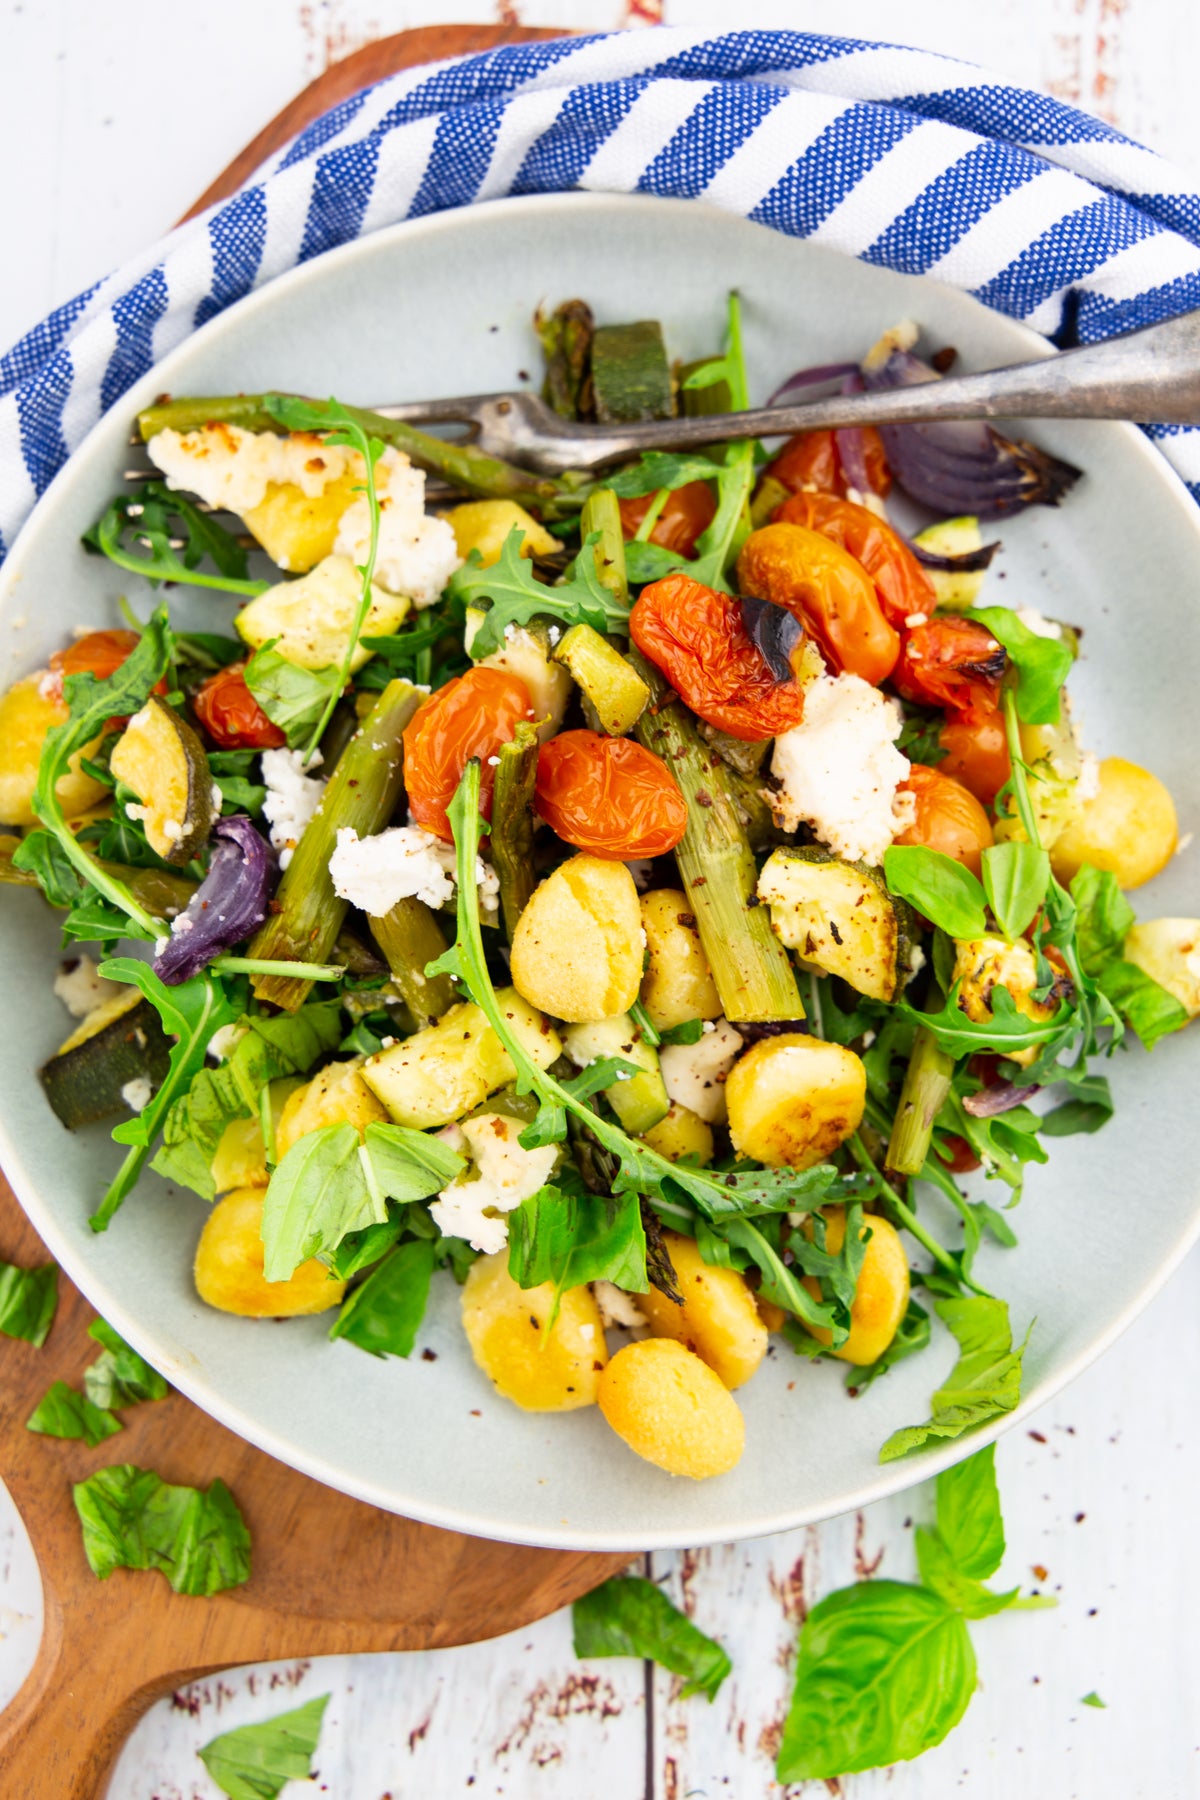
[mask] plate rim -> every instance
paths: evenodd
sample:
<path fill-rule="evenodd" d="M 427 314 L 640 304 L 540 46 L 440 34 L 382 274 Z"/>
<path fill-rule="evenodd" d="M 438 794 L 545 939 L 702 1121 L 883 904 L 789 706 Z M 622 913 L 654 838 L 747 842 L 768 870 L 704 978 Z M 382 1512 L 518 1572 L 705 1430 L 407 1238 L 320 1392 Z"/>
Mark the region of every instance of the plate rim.
<path fill-rule="evenodd" d="M 731 1539 L 728 1525 L 700 1526 L 681 1540 L 674 1529 L 582 1531 L 567 1524 L 527 1530 L 497 1522 L 470 1506 L 403 1501 L 369 1481 L 345 1474 L 333 1461 L 300 1449 L 282 1432 L 246 1415 L 238 1403 L 170 1357 L 164 1373 L 188 1400 L 256 1448 L 324 1485 L 374 1507 L 444 1529 L 522 1546 L 585 1551 L 639 1551 L 696 1547 L 757 1537 L 806 1526 L 869 1505 L 916 1485 L 996 1440 L 1044 1406 L 1108 1351 L 1159 1293 L 1200 1238 L 1200 1186 L 1190 1218 L 1159 1265 L 1098 1334 L 1013 1409 L 963 1438 L 879 1468 L 878 1475 L 835 1500 L 758 1515 Z M 327 276 L 329 269 L 385 253 L 395 241 L 467 229 L 474 215 L 499 209 L 514 214 L 686 207 L 728 219 L 743 217 L 699 200 L 639 194 L 570 191 L 501 197 L 383 226 L 272 277 L 180 340 L 99 416 L 34 505 L 0 569 L 0 616 L 5 612 L 29 549 L 98 435 L 109 427 L 114 408 L 144 404 L 139 395 L 161 391 L 164 375 L 202 339 L 207 342 L 289 293 Z M 23 1210 L 53 1257 L 80 1292 L 157 1368 L 163 1359 L 156 1340 L 97 1277 L 94 1289 L 85 1258 L 82 1276 L 52 1207 L 41 1202 L 36 1172 L 18 1152 L 0 1096 L 0 1161 Z M 1094 423 L 1119 434 L 1159 480 L 1194 537 L 1200 567 L 1200 510 L 1178 473 L 1138 425 L 1118 420 Z M 1030 361 L 1057 354 L 1051 343 L 1020 321 L 994 314 L 1025 340 Z M 914 279 L 992 312 L 964 290 L 924 275 Z M 861 259 L 799 237 L 796 242 L 851 263 Z"/>

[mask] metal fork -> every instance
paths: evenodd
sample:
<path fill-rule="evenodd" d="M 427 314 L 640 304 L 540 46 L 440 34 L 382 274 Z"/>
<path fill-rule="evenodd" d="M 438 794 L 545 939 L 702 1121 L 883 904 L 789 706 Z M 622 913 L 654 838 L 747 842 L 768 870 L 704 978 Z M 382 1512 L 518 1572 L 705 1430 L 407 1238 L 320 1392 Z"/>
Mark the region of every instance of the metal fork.
<path fill-rule="evenodd" d="M 735 439 L 782 436 L 813 429 L 957 420 L 1028 418 L 1114 419 L 1200 425 L 1200 313 L 1199 309 L 1154 326 L 1037 361 L 895 389 L 843 395 L 806 403 L 610 427 L 575 423 L 557 416 L 536 394 L 521 391 L 379 406 L 375 410 L 390 419 L 417 424 L 462 424 L 480 450 L 545 475 L 594 470 L 650 449 L 686 450 Z"/>

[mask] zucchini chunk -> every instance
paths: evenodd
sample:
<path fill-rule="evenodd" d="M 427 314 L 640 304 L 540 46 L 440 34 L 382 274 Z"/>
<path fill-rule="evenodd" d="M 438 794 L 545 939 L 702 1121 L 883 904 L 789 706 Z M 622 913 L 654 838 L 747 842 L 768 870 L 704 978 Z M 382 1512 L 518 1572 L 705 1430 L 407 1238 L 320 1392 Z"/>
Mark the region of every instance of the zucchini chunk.
<path fill-rule="evenodd" d="M 1192 1019 L 1200 1015 L 1200 920 L 1183 918 L 1161 918 L 1136 923 L 1127 933 L 1123 955 L 1177 999 Z"/>
<path fill-rule="evenodd" d="M 186 865 L 208 838 L 216 812 L 213 799 L 214 786 L 205 752 L 193 728 L 160 697 L 152 695 L 142 709 L 130 719 L 111 756 L 111 774 L 136 794 L 141 805 L 140 815 L 150 847 L 168 863 Z"/>
<path fill-rule="evenodd" d="M 625 658 L 609 641 L 585 622 L 570 627 L 553 652 L 554 659 L 565 666 L 594 709 L 600 730 L 608 735 L 621 736 L 630 732 L 650 700 L 649 688 Z"/>
<path fill-rule="evenodd" d="M 313 670 L 339 665 L 346 648 L 362 593 L 362 582 L 354 563 L 346 556 L 329 555 L 301 578 L 275 585 L 253 599 L 235 618 L 235 629 L 252 650 L 273 642 L 279 656 L 297 666 Z M 372 653 L 360 642 L 363 637 L 392 635 L 408 614 L 411 602 L 407 597 L 391 594 L 373 583 L 372 602 L 350 665 L 352 673 L 366 664 Z"/>
<path fill-rule="evenodd" d="M 617 423 L 670 418 L 675 414 L 671 375 L 660 322 L 653 320 L 597 328 L 592 339 L 591 368 L 595 415 L 599 423 Z"/>
<path fill-rule="evenodd" d="M 438 1128 L 467 1115 L 498 1089 L 512 1083 L 517 1075 L 510 1058 L 480 1008 L 468 1002 L 453 1006 L 440 1021 L 369 1057 L 362 1067 L 362 1079 L 396 1122 L 414 1129 Z M 513 1032 L 538 1068 L 548 1068 L 562 1051 L 561 1038 L 540 1013 L 527 1004 L 513 988 L 499 990 L 496 997 Z"/>
<path fill-rule="evenodd" d="M 580 1069 L 601 1057 L 615 1056 L 638 1066 L 642 1073 L 619 1080 L 603 1091 L 624 1129 L 634 1135 L 643 1134 L 661 1122 L 671 1109 L 656 1050 L 645 1041 L 627 1013 L 599 1021 L 571 1025 L 564 1034 L 565 1052 Z"/>
<path fill-rule="evenodd" d="M 50 1106 L 63 1125 L 72 1130 L 130 1108 L 123 1090 L 134 1082 L 147 1082 L 152 1092 L 166 1076 L 172 1044 L 163 1031 L 156 1009 L 132 986 L 91 1011 L 38 1073 Z"/>
<path fill-rule="evenodd" d="M 842 978 L 859 993 L 890 1003 L 895 998 L 908 958 L 908 923 L 903 903 L 889 894 L 880 873 L 866 865 L 847 862 L 814 848 L 778 848 L 770 855 L 758 879 L 757 894 L 770 908 L 772 927 L 782 943 L 819 970 Z"/>
<path fill-rule="evenodd" d="M 916 534 L 913 541 L 928 553 L 945 557 L 962 557 L 983 549 L 983 540 L 978 518 L 971 514 L 936 522 Z M 942 570 L 925 567 L 923 571 L 933 587 L 937 606 L 962 612 L 976 604 L 985 579 L 986 568 L 971 570 Z"/>

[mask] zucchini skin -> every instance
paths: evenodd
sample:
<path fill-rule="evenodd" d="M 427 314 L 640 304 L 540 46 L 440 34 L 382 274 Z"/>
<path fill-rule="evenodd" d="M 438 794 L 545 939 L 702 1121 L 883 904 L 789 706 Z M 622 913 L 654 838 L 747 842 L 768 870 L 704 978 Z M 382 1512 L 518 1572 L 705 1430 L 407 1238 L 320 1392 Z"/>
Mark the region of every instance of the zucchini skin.
<path fill-rule="evenodd" d="M 858 992 L 890 1004 L 898 995 L 908 966 L 911 940 L 911 916 L 903 901 L 889 892 L 880 870 L 863 863 L 849 862 L 817 847 L 785 847 L 775 850 L 763 868 L 756 891 L 770 910 L 772 927 L 780 941 L 813 967 L 844 979 Z"/>
<path fill-rule="evenodd" d="M 593 401 L 596 419 L 602 423 L 620 423 L 669 418 L 675 414 L 670 369 L 660 323 L 654 319 L 622 325 L 599 327 L 594 332 L 591 347 L 591 368 Z"/>
<path fill-rule="evenodd" d="M 73 1042 L 88 1025 L 87 1019 L 39 1072 L 39 1079 L 53 1112 L 69 1131 L 128 1109 L 121 1090 L 130 1082 L 144 1077 L 156 1088 L 167 1075 L 172 1041 L 164 1033 L 156 1009 L 134 989 L 130 1002 L 78 1042 Z M 113 1010 L 111 1002 L 90 1017 Z"/>

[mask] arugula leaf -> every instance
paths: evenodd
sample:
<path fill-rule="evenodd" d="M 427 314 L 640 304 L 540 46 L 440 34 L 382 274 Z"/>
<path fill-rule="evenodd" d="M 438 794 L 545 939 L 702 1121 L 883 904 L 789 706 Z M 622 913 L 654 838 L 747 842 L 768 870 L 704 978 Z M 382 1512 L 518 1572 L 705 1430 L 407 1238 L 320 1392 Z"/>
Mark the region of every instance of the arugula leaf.
<path fill-rule="evenodd" d="M 1135 922 L 1134 910 L 1119 887 L 1113 874 L 1085 864 L 1080 867 L 1071 883 L 1070 895 L 1076 909 L 1076 936 L 1080 960 L 1085 972 L 1094 979 L 1103 995 L 1128 1022 L 1148 1051 L 1160 1038 L 1182 1028 L 1188 1021 L 1187 1011 L 1178 1000 L 1138 966 L 1124 959 L 1124 939 Z"/>
<path fill-rule="evenodd" d="M 73 1499 L 81 1522 L 85 1554 L 94 1574 L 103 1580 L 117 1567 L 161 1570 L 177 1593 L 207 1595 L 247 1582 L 250 1572 L 250 1538 L 240 1511 L 224 1482 L 215 1479 L 207 1490 L 167 1485 L 157 1473 L 126 1464 L 106 1467 L 73 1487 Z"/>
<path fill-rule="evenodd" d="M 835 1777 L 912 1759 L 942 1741 L 963 1715 L 976 1687 L 976 1661 L 963 1616 L 937 1594 L 917 1585 L 869 1579 L 829 1595 L 811 1610 L 801 1629 L 794 1690 L 778 1755 L 777 1774 L 780 1783 Z"/>
<path fill-rule="evenodd" d="M 392 1250 L 345 1301 L 329 1334 L 331 1339 L 343 1338 L 378 1357 L 393 1355 L 405 1358 L 411 1354 L 426 1308 L 434 1260 L 434 1246 L 429 1239 L 413 1239 Z"/>
<path fill-rule="evenodd" d="M 592 549 L 601 535 L 592 532 L 581 547 L 572 579 L 551 588 L 537 578 L 528 559 L 522 553 L 523 532 L 515 525 L 506 539 L 498 561 L 483 569 L 476 550 L 452 577 L 447 590 L 452 599 L 466 607 L 480 607 L 484 601 L 490 602 L 471 644 L 471 655 L 477 659 L 503 647 L 506 626 L 523 625 L 536 616 L 548 616 L 568 625 L 585 622 L 601 633 L 628 633 L 629 602 L 613 594 L 600 579 Z"/>
<path fill-rule="evenodd" d="M 165 1378 L 149 1364 L 103 1319 L 96 1319 L 89 1328 L 89 1335 L 104 1347 L 101 1354 L 84 1372 L 84 1389 L 88 1399 L 94 1406 L 104 1409 L 120 1409 L 136 1404 L 161 1400 L 171 1391 Z"/>
<path fill-rule="evenodd" d="M 988 1175 L 1003 1179 L 1014 1191 L 1014 1204 L 1022 1192 L 1025 1165 L 1030 1162 L 1045 1164 L 1049 1156 L 1037 1137 L 1043 1121 L 1026 1106 L 1016 1106 L 1005 1113 L 980 1119 L 964 1108 L 963 1097 L 978 1091 L 982 1083 L 962 1070 L 953 1077 L 953 1087 L 938 1115 L 936 1127 L 941 1134 L 948 1132 L 965 1140 L 984 1165 Z"/>
<path fill-rule="evenodd" d="M 636 539 L 625 544 L 626 580 L 634 587 L 644 586 L 680 569 L 692 572 L 695 566 L 688 558 L 659 544 Z"/>
<path fill-rule="evenodd" d="M 1081 1075 L 1070 1083 L 1070 1097 L 1041 1118 L 1040 1128 L 1043 1135 L 1053 1137 L 1095 1132 L 1107 1123 L 1113 1112 L 1114 1106 L 1109 1081 L 1103 1076 Z"/>
<path fill-rule="evenodd" d="M 441 1141 L 397 1125 L 371 1124 L 360 1144 L 357 1128 L 342 1122 L 305 1134 L 289 1149 L 272 1174 L 265 1196 L 261 1230 L 265 1253 L 264 1273 L 268 1281 L 287 1280 L 302 1262 L 316 1255 L 329 1256 L 348 1234 L 388 1222 L 386 1198 L 409 1202 L 437 1193 L 464 1168 L 464 1160 Z"/>
<path fill-rule="evenodd" d="M 703 1692 L 711 1703 L 733 1666 L 723 1646 L 699 1630 L 653 1582 L 637 1576 L 616 1576 L 574 1602 L 572 1614 L 574 1652 L 580 1658 L 630 1656 L 652 1660 L 684 1679 L 680 1698 Z"/>
<path fill-rule="evenodd" d="M 135 985 L 159 1012 L 165 1030 L 177 1039 L 171 1050 L 167 1075 L 141 1113 L 117 1126 L 112 1133 L 115 1142 L 132 1146 L 98 1211 L 88 1220 L 95 1232 L 104 1230 L 134 1186 L 155 1140 L 176 1100 L 183 1094 L 204 1064 L 208 1045 L 215 1031 L 236 1019 L 237 1011 L 220 979 L 207 972 L 171 986 L 165 985 L 148 964 L 132 958 L 114 958 L 100 964 L 99 973 L 106 978 Z"/>
<path fill-rule="evenodd" d="M 29 832 L 19 843 L 12 857 L 13 866 L 35 875 L 50 907 L 69 909 L 74 907 L 92 891 L 73 861 L 68 857 L 57 835 L 42 826 Z"/>
<path fill-rule="evenodd" d="M 1162 1038 L 1181 1029 L 1188 1023 L 1189 1014 L 1178 1000 L 1138 966 L 1122 958 L 1105 965 L 1096 978 L 1100 992 L 1129 1024 L 1148 1051 Z"/>
<path fill-rule="evenodd" d="M 752 440 L 727 444 L 716 465 L 717 507 L 712 521 L 697 541 L 695 558 L 686 565 L 696 581 L 722 591 L 730 591 L 727 572 L 750 529 L 749 502 L 755 474 L 755 445 Z M 750 404 L 741 333 L 740 295 L 731 291 L 728 302 L 727 347 L 722 357 L 710 360 L 687 377 L 684 388 L 695 391 L 725 383 L 731 411 L 747 410 Z"/>
<path fill-rule="evenodd" d="M 1074 662 L 1074 651 L 1066 637 L 1048 638 L 1031 631 L 1012 610 L 1000 607 L 973 609 L 967 616 L 983 625 L 1006 649 L 1017 676 L 1015 693 L 1018 716 L 1027 724 L 1055 724 L 1060 719 L 1060 693 Z"/>
<path fill-rule="evenodd" d="M 925 1424 L 899 1429 L 887 1439 L 880 1453 L 881 1462 L 893 1461 L 927 1445 L 933 1439 L 950 1439 L 1016 1407 L 1020 1397 L 1022 1358 L 1028 1338 L 1014 1351 L 1007 1304 L 995 1298 L 974 1295 L 940 1300 L 934 1309 L 959 1342 L 960 1356 L 945 1385 L 933 1394 L 931 1418 Z"/>
<path fill-rule="evenodd" d="M 293 1014 L 243 1016 L 236 1022 L 245 1029 L 225 1061 L 217 1068 L 200 1067 L 185 1092 L 174 1101 L 163 1123 L 163 1141 L 151 1165 L 157 1172 L 212 1200 L 216 1195 L 210 1166 L 226 1127 L 236 1119 L 250 1117 L 258 1111 L 262 1090 L 278 1077 L 306 1074 L 319 1057 L 337 1048 L 341 1032 L 341 1006 L 336 1000 L 306 1004 Z"/>
<path fill-rule="evenodd" d="M 705 456 L 664 451 L 649 451 L 641 454 L 636 462 L 605 476 L 604 483 L 620 498 L 643 497 L 663 489 L 671 491 L 700 480 L 714 480 L 716 472 L 713 461 Z"/>
<path fill-rule="evenodd" d="M 981 937 L 986 931 L 984 887 L 968 868 L 945 853 L 922 846 L 890 846 L 884 857 L 885 880 L 890 891 L 914 905 L 925 917 L 958 940 Z"/>
<path fill-rule="evenodd" d="M 51 1385 L 26 1423 L 26 1430 L 63 1439 L 84 1439 L 90 1447 L 94 1447 L 123 1428 L 110 1410 L 99 1406 L 60 1380 Z"/>
<path fill-rule="evenodd" d="M 1013 940 L 1021 936 L 1036 914 L 1045 897 L 1050 878 L 1050 862 L 1046 851 L 1029 842 L 1009 841 L 991 845 L 982 852 L 983 886 L 991 909 L 1007 938 Z"/>
<path fill-rule="evenodd" d="M 957 1059 L 981 1051 L 994 1051 L 1004 1055 L 1040 1045 L 1059 1046 L 1076 1031 L 1076 1010 L 1064 1002 L 1048 1020 L 1036 1021 L 1019 1012 L 1007 988 L 998 983 L 992 989 L 990 999 L 991 1017 L 980 1021 L 971 1020 L 958 1004 L 959 985 L 956 982 L 939 1012 L 921 1012 L 902 999 L 893 1009 L 900 1017 L 930 1030 L 941 1048 Z M 1031 1069 L 1030 1082 L 1036 1083 L 1037 1078 Z"/>
<path fill-rule="evenodd" d="M 145 483 L 135 494 L 117 496 L 82 540 L 87 549 L 101 553 L 118 566 L 145 577 L 155 585 L 162 581 L 202 586 L 248 596 L 260 594 L 270 583 L 246 579 L 246 553 L 236 539 L 183 495 L 156 480 Z M 172 548 L 171 539 L 183 534 L 183 556 Z M 201 563 L 211 562 L 216 574 L 200 570 Z"/>
<path fill-rule="evenodd" d="M 213 779 L 222 796 L 222 816 L 229 816 L 236 813 L 244 813 L 252 816 L 260 814 L 266 795 L 266 788 L 263 784 L 252 782 L 241 776 L 233 775 L 214 775 Z"/>
<path fill-rule="evenodd" d="M 327 1694 L 309 1701 L 305 1705 L 261 1723 L 237 1728 L 218 1736 L 197 1752 L 211 1779 L 230 1800 L 275 1800 L 287 1782 L 311 1778 L 311 1760 L 319 1739 L 324 1713 L 331 1696 Z"/>
<path fill-rule="evenodd" d="M 704 1021 L 699 1018 L 684 1021 L 676 1026 L 662 1028 L 658 1034 L 660 1044 L 664 1046 L 675 1045 L 692 1045 L 700 1041 L 703 1034 Z"/>
<path fill-rule="evenodd" d="M 847 1207 L 842 1244 L 836 1255 L 826 1248 L 827 1224 L 821 1212 L 814 1212 L 810 1219 L 811 1239 L 805 1231 L 795 1232 L 788 1241 L 794 1261 L 805 1273 L 818 1278 L 822 1294 L 833 1302 L 834 1315 L 831 1348 L 838 1348 L 849 1336 L 852 1308 L 871 1232 L 869 1219 L 865 1222 L 861 1204 L 855 1203 Z"/>
<path fill-rule="evenodd" d="M 217 671 L 241 660 L 245 654 L 245 644 L 238 638 L 229 635 L 198 632 L 176 633 L 175 640 L 176 659 L 178 663 L 206 674 Z M 243 753 L 210 753 L 210 764 L 214 755 Z"/>
<path fill-rule="evenodd" d="M 910 708 L 906 706 L 904 722 L 895 747 L 912 762 L 935 766 L 944 760 L 948 754 L 941 742 L 941 732 L 945 722 L 945 714 L 939 710 Z"/>
<path fill-rule="evenodd" d="M 24 1340 L 39 1348 L 44 1344 L 51 1328 L 57 1310 L 57 1265 L 51 1262 L 30 1270 L 0 1261 L 0 1333 L 12 1338 Z"/>
<path fill-rule="evenodd" d="M 68 771 L 72 757 L 97 739 L 110 719 L 127 717 L 137 712 L 165 672 L 171 657 L 171 636 L 165 607 L 155 611 L 131 654 L 108 678 L 101 680 L 86 671 L 66 677 L 63 694 L 69 710 L 67 720 L 48 731 L 42 745 L 31 807 L 86 884 L 128 919 L 124 935 L 155 939 L 164 929 L 136 900 L 125 885 L 102 868 L 69 828 L 57 791 L 58 780 Z"/>
<path fill-rule="evenodd" d="M 275 650 L 273 638 L 250 657 L 245 670 L 246 685 L 270 720 L 285 734 L 289 748 L 297 749 L 310 737 L 331 701 L 335 703 L 344 686 L 338 669 L 331 666 L 317 670 L 303 668 L 289 661 Z"/>
<path fill-rule="evenodd" d="M 857 1367 L 853 1366 L 847 1371 L 845 1382 L 848 1392 L 858 1397 L 879 1378 L 907 1357 L 927 1347 L 932 1336 L 928 1312 L 910 1297 L 905 1313 L 890 1344 L 873 1364 Z"/>
<path fill-rule="evenodd" d="M 522 1289 L 552 1283 L 558 1291 L 603 1279 L 635 1293 L 647 1288 L 646 1239 L 637 1195 L 627 1192 L 618 1197 L 590 1194 L 579 1179 L 567 1180 L 574 1172 L 568 1163 L 553 1184 L 543 1188 L 508 1213 L 509 1233 L 508 1269 Z"/>

